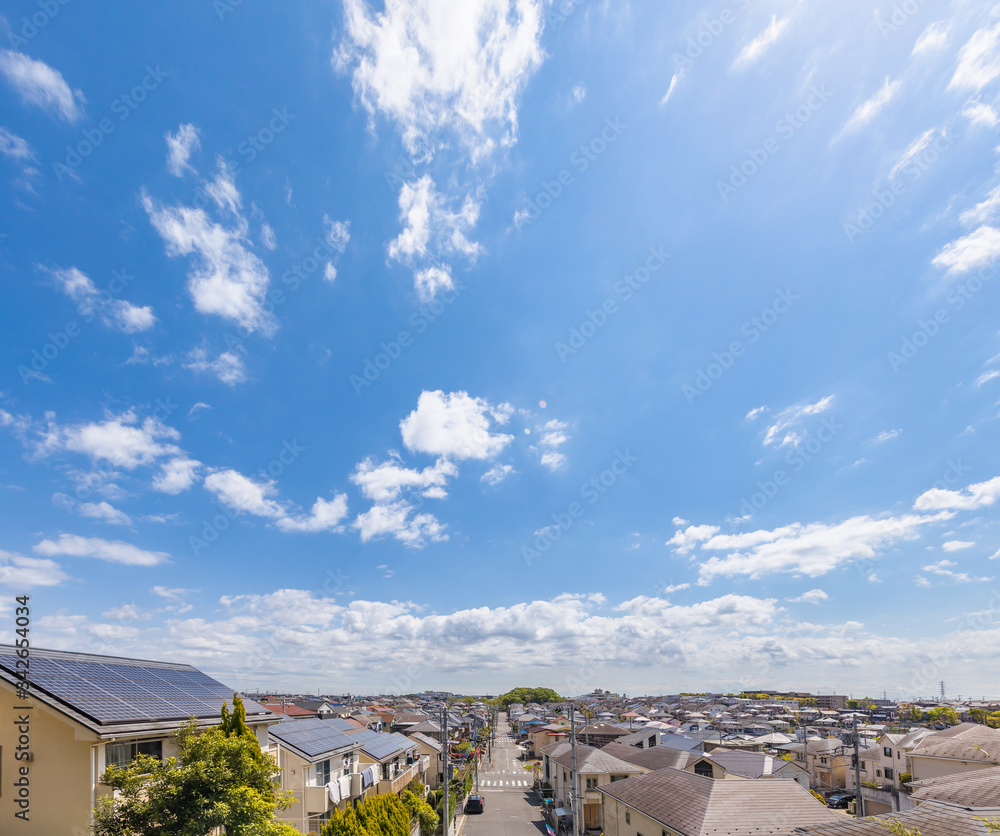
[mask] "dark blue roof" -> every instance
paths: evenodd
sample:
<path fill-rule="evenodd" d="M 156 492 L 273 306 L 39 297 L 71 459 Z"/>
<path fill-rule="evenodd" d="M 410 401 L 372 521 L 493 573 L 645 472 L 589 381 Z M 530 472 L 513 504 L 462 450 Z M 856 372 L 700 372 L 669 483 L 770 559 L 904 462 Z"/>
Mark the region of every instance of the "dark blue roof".
<path fill-rule="evenodd" d="M 29 675 L 30 691 L 82 714 L 98 725 L 168 721 L 184 721 L 192 717 L 200 718 L 219 717 L 223 701 L 232 701 L 234 690 L 189 665 L 177 664 L 38 649 L 31 649 Z M 0 644 L 0 672 L 16 675 L 18 658 L 13 647 Z M 272 715 L 266 708 L 248 699 L 243 699 L 248 718 Z"/>
<path fill-rule="evenodd" d="M 358 741 L 331 726 L 328 722 L 317 718 L 287 720 L 270 727 L 269 735 L 313 758 L 342 749 L 358 748 Z"/>

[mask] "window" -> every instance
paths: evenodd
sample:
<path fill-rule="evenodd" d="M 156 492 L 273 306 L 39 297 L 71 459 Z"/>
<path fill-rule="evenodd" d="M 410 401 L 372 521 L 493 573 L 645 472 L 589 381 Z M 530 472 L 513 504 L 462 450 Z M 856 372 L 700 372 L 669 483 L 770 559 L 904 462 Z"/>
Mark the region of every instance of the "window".
<path fill-rule="evenodd" d="M 127 768 L 140 753 L 162 760 L 162 740 L 154 741 L 133 741 L 118 743 L 106 743 L 106 765 L 113 765 L 122 768 Z"/>
<path fill-rule="evenodd" d="M 820 763 L 823 764 L 827 764 L 828 762 L 828 758 L 826 757 L 821 757 L 820 759 Z"/>
<path fill-rule="evenodd" d="M 875 771 L 876 773 L 876 777 L 881 777 L 882 775 L 882 773 L 881 769 L 876 769 Z"/>
<path fill-rule="evenodd" d="M 884 771 L 884 775 L 886 779 L 892 780 L 894 777 L 894 771 L 890 768 L 886 768 Z"/>
<path fill-rule="evenodd" d="M 588 790 L 597 789 L 597 778 L 586 778 L 586 789 Z"/>
<path fill-rule="evenodd" d="M 704 761 L 702 761 L 695 764 L 694 773 L 706 777 L 713 777 L 713 769 L 711 764 Z"/>
<path fill-rule="evenodd" d="M 860 771 L 862 772 L 866 772 L 867 770 L 866 768 L 866 764 L 863 760 L 860 764 Z"/>
<path fill-rule="evenodd" d="M 889 747 L 884 747 L 883 750 L 884 756 L 890 758 L 892 757 L 892 749 Z"/>
<path fill-rule="evenodd" d="M 630 813 L 626 810 L 625 817 L 626 824 L 630 824 Z"/>

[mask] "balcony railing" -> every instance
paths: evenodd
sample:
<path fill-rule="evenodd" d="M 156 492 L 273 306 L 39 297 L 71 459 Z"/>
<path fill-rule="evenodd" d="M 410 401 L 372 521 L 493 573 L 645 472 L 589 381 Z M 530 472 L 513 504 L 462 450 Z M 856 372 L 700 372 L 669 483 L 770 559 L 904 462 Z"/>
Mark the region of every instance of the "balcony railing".
<path fill-rule="evenodd" d="M 411 780 L 426 771 L 427 766 L 429 762 L 429 757 L 425 755 L 418 758 L 410 765 L 400 772 L 394 777 L 388 780 L 384 779 L 378 782 L 378 794 L 391 793 L 397 794 L 402 791 Z"/>

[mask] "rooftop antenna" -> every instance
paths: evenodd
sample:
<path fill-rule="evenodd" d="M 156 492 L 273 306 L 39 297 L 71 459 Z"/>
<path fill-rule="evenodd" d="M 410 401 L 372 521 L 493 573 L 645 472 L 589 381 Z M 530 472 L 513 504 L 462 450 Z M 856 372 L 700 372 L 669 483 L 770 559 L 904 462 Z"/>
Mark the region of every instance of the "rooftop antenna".
<path fill-rule="evenodd" d="M 940 682 L 940 698 L 943 703 L 946 698 L 945 683 L 942 679 Z"/>

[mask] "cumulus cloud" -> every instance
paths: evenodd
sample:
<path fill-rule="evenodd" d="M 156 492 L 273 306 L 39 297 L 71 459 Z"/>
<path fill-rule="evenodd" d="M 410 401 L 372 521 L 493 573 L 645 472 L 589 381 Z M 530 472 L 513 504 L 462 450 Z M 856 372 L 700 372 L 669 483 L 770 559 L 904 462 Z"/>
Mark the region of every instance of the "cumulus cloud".
<path fill-rule="evenodd" d="M 77 502 L 67 495 L 61 493 L 57 493 L 52 496 L 54 502 L 69 511 L 85 517 L 109 524 L 118 525 L 131 525 L 132 521 L 129 515 L 105 501 L 96 503 L 90 502 Z"/>
<path fill-rule="evenodd" d="M 122 332 L 130 334 L 148 330 L 157 322 L 151 306 L 136 306 L 127 301 L 111 297 L 108 292 L 100 292 L 90 277 L 75 267 L 66 269 L 58 268 L 53 269 L 43 268 L 55 281 L 60 290 L 76 302 L 81 315 L 88 318 L 98 312 L 104 324 Z"/>
<path fill-rule="evenodd" d="M 447 141 L 445 135 L 451 133 L 476 162 L 516 140 L 520 95 L 544 58 L 540 40 L 543 24 L 543 4 L 537 0 L 471 0 L 458 4 L 440 0 L 388 0 L 379 12 L 362 0 L 347 0 L 344 5 L 344 37 L 334 56 L 335 66 L 352 72 L 354 92 L 373 120 L 378 113 L 395 123 L 409 152 L 428 158 Z"/>
<path fill-rule="evenodd" d="M 176 177 L 182 177 L 185 170 L 196 171 L 188 162 L 192 153 L 201 147 L 198 129 L 192 124 L 188 123 L 180 125 L 176 133 L 165 132 L 164 136 L 167 146 L 167 170 Z"/>
<path fill-rule="evenodd" d="M 155 490 L 172 495 L 176 495 L 190 488 L 196 479 L 201 465 L 199 461 L 187 458 L 182 455 L 162 463 L 159 474 L 153 480 L 152 486 Z"/>
<path fill-rule="evenodd" d="M 204 348 L 197 348 L 190 351 L 188 355 L 188 362 L 183 365 L 197 374 L 205 374 L 216 378 L 221 382 L 231 386 L 247 381 L 246 370 L 242 356 L 234 351 L 226 351 L 213 358 L 209 354 Z"/>
<path fill-rule="evenodd" d="M 40 60 L 33 59 L 21 53 L 10 50 L 0 50 L 0 72 L 15 90 L 23 103 L 39 107 L 47 112 L 72 124 L 77 122 L 83 116 L 85 100 L 81 92 L 71 90 L 61 73 Z"/>
<path fill-rule="evenodd" d="M 169 256 L 192 256 L 193 264 L 188 274 L 187 289 L 199 313 L 223 317 L 250 331 L 271 335 L 277 328 L 276 318 L 263 307 L 270 282 L 269 272 L 259 257 L 250 250 L 249 224 L 240 211 L 241 199 L 231 173 L 221 163 L 219 171 L 205 189 L 219 209 L 228 212 L 227 224 L 212 221 L 204 209 L 182 206 L 165 207 L 143 191 L 141 201 L 151 223 L 163 240 Z"/>
<path fill-rule="evenodd" d="M 438 542 L 448 540 L 444 527 L 432 513 L 415 513 L 412 505 L 403 499 L 399 501 L 375 504 L 369 510 L 358 515 L 352 526 L 359 532 L 362 543 L 386 536 L 390 536 L 402 542 L 405 546 L 417 548 L 422 547 L 428 541 Z"/>
<path fill-rule="evenodd" d="M 498 463 L 491 468 L 480 477 L 482 481 L 494 487 L 509 476 L 517 473 L 512 465 Z"/>
<path fill-rule="evenodd" d="M 566 465 L 567 457 L 558 449 L 570 439 L 566 431 L 568 424 L 554 419 L 545 423 L 541 429 L 541 436 L 538 444 L 541 454 L 541 464 L 554 472 Z"/>
<path fill-rule="evenodd" d="M 448 479 L 458 474 L 458 468 L 451 462 L 444 458 L 439 458 L 434 465 L 419 470 L 402 467 L 398 454 L 394 454 L 389 461 L 377 463 L 370 457 L 359 463 L 350 478 L 352 482 L 359 486 L 364 496 L 377 502 L 388 502 L 397 500 L 404 489 L 415 489 L 422 492 L 427 496 L 429 490 L 438 489 L 431 498 L 443 498 L 444 494 L 439 491 L 447 485 Z"/>
<path fill-rule="evenodd" d="M 855 560 L 872 559 L 899 542 L 918 539 L 924 526 L 952 517 L 948 511 L 931 515 L 912 514 L 889 517 L 856 516 L 837 523 L 796 523 L 771 530 L 760 530 L 729 535 L 717 534 L 706 537 L 700 532 L 697 537 L 698 549 L 703 552 L 725 552 L 724 556 L 712 556 L 699 565 L 699 584 L 704 585 L 719 577 L 747 576 L 755 579 L 768 574 L 787 572 L 814 577 L 825 575 Z M 690 552 L 695 548 L 693 542 L 682 542 L 680 550 Z"/>
<path fill-rule="evenodd" d="M 348 513 L 347 498 L 345 494 L 338 494 L 331 500 L 317 499 L 308 515 L 294 516 L 285 516 L 277 521 L 277 526 L 281 531 L 304 533 L 331 532 L 338 532 L 344 530 L 343 522 Z"/>
<path fill-rule="evenodd" d="M 789 602 L 798 603 L 818 604 L 829 599 L 830 596 L 822 589 L 812 589 L 796 597 L 787 599 Z"/>
<path fill-rule="evenodd" d="M 445 393 L 441 390 L 425 391 L 419 395 L 417 408 L 401 421 L 400 426 L 403 442 L 409 450 L 458 460 L 469 459 L 491 459 L 501 452 L 512 440 L 513 436 L 490 432 L 490 418 L 495 416 L 497 408 L 484 399 L 472 397 L 464 391 Z M 509 408 L 508 404 L 501 404 L 500 408 Z"/>
<path fill-rule="evenodd" d="M 170 560 L 170 554 L 145 550 L 120 540 L 109 541 L 101 538 L 85 537 L 77 535 L 61 534 L 58 540 L 44 539 L 33 547 L 36 553 L 49 557 L 62 555 L 76 557 L 89 557 L 112 563 L 135 566 L 157 566 Z"/>
<path fill-rule="evenodd" d="M 918 511 L 931 511 L 944 509 L 959 510 L 973 510 L 992 505 L 1000 495 L 1000 477 L 995 477 L 987 481 L 970 485 L 961 491 L 937 488 L 931 489 L 920 495 L 914 502 L 914 509 Z"/>
<path fill-rule="evenodd" d="M 28 557 L 17 553 L 0 550 L 0 584 L 16 591 L 38 586 L 56 586 L 69 579 L 58 563 L 52 560 Z"/>

